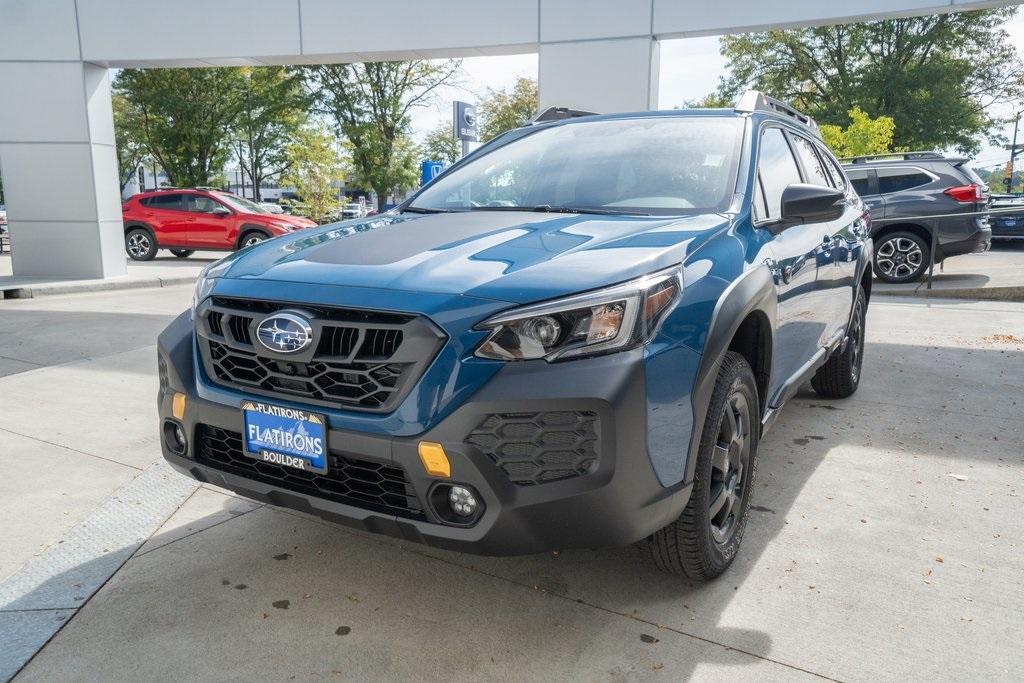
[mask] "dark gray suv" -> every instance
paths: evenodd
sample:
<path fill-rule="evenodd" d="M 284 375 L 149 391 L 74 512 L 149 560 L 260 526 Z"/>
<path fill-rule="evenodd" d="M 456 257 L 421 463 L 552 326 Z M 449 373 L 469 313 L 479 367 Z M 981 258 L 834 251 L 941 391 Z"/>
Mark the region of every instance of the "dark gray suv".
<path fill-rule="evenodd" d="M 988 250 L 992 236 L 988 214 L 989 194 L 984 182 L 968 165 L 969 159 L 946 156 L 938 152 L 908 152 L 843 159 L 844 170 L 858 193 L 871 210 L 872 234 L 875 244 L 875 275 L 884 281 L 897 283 L 915 281 L 925 273 L 932 261 L 937 263 L 949 257 Z"/>

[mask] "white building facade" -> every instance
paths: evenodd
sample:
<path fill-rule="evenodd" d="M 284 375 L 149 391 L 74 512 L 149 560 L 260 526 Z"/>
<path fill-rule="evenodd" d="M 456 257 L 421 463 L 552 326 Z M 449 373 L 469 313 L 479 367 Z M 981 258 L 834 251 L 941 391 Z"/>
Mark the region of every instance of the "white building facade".
<path fill-rule="evenodd" d="M 378 0 L 372 3 L 351 0 L 177 0 L 173 2 L 126 0 L 0 0 L 0 172 L 4 181 L 17 276 L 96 278 L 121 276 L 126 272 L 108 68 L 115 67 L 194 67 L 371 61 L 538 52 L 541 106 L 558 105 L 603 112 L 643 110 L 657 106 L 659 40 L 992 7 L 1020 2 L 961 0 L 866 0 L 844 3 L 805 0 Z M 359 31 L 349 30 L 358 16 Z"/>

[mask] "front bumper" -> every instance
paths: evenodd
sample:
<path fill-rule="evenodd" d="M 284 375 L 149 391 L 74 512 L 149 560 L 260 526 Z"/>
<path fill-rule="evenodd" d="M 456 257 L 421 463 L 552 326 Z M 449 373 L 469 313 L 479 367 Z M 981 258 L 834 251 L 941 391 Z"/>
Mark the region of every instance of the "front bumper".
<path fill-rule="evenodd" d="M 648 458 L 643 350 L 636 350 L 602 357 L 552 364 L 541 361 L 507 364 L 470 399 L 428 431 L 413 438 L 383 436 L 349 430 L 329 429 L 329 445 L 332 455 L 401 468 L 410 493 L 420 505 L 408 514 L 390 514 L 335 497 L 312 494 L 285 483 L 243 476 L 202 458 L 196 437 L 205 426 L 241 433 L 242 419 L 239 406 L 204 399 L 196 390 L 193 327 L 185 314 L 161 335 L 158 348 L 161 363 L 160 422 L 172 419 L 172 396 L 176 391 L 186 394 L 186 411 L 181 423 L 188 438 L 186 453 L 176 456 L 162 440 L 164 457 L 179 472 L 262 502 L 310 513 L 330 521 L 433 546 L 488 555 L 516 555 L 559 549 L 625 546 L 648 535 L 677 518 L 689 498 L 689 486 L 662 487 Z M 491 415 L 592 414 L 596 432 L 596 459 L 582 475 L 524 485 L 478 444 L 466 441 Z M 473 486 L 486 506 L 482 514 L 471 526 L 459 526 L 446 521 L 430 503 L 433 488 L 446 481 Z M 442 444 L 451 463 L 451 479 L 432 478 L 425 471 L 417 453 L 420 440 Z M 544 442 L 542 428 L 531 441 Z M 680 457 L 685 457 L 685 442 L 679 444 Z"/>

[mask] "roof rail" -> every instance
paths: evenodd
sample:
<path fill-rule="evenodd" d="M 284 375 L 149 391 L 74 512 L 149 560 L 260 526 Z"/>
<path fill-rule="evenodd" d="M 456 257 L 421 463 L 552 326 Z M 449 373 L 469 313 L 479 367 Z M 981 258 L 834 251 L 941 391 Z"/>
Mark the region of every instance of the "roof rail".
<path fill-rule="evenodd" d="M 535 124 L 593 115 L 598 115 L 594 112 L 573 109 L 564 107 L 550 107 L 541 111 L 530 120 L 530 124 Z"/>
<path fill-rule="evenodd" d="M 820 139 L 820 132 L 814 119 L 791 106 L 786 104 L 759 91 L 753 90 L 747 90 L 735 103 L 734 110 L 741 112 L 747 112 L 764 111 L 778 114 L 788 117 L 809 128 Z"/>
<path fill-rule="evenodd" d="M 878 160 L 899 160 L 904 161 L 934 159 L 946 159 L 947 157 L 940 152 L 934 151 L 912 151 L 908 152 L 893 152 L 842 158 L 840 161 L 846 163 L 855 164 Z"/>

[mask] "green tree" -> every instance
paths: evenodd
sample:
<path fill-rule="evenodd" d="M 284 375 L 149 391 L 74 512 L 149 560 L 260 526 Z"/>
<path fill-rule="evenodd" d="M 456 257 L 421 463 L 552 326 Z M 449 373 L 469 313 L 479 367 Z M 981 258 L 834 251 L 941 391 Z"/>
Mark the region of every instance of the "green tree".
<path fill-rule="evenodd" d="M 848 112 L 850 124 L 844 129 L 839 126 L 830 124 L 821 124 L 820 129 L 824 143 L 840 158 L 883 153 L 892 151 L 892 141 L 894 136 L 895 124 L 892 118 L 882 115 L 873 119 L 858 107 L 855 107 Z"/>
<path fill-rule="evenodd" d="M 402 152 L 409 144 L 403 141 L 409 134 L 409 113 L 415 107 L 431 103 L 438 86 L 451 83 L 462 67 L 459 61 L 434 62 L 423 60 L 401 62 L 373 62 L 357 64 L 322 65 L 305 68 L 308 87 L 315 97 L 318 110 L 332 118 L 339 132 L 350 144 L 354 176 L 377 194 L 379 210 L 383 208 L 387 194 L 416 176 L 416 157 Z"/>
<path fill-rule="evenodd" d="M 175 186 L 206 186 L 223 168 L 229 153 L 231 132 L 239 113 L 243 81 L 242 72 L 236 68 L 202 68 L 198 69 L 124 69 L 115 80 L 115 91 L 125 99 L 131 117 L 137 122 L 146 147 Z"/>
<path fill-rule="evenodd" d="M 511 91 L 489 89 L 478 108 L 480 120 L 480 140 L 485 142 L 507 131 L 524 125 L 537 113 L 539 105 L 538 85 L 535 80 L 527 78 L 518 78 Z"/>
<path fill-rule="evenodd" d="M 889 116 L 895 124 L 893 145 L 900 148 L 921 149 L 955 147 L 964 152 L 976 152 L 980 147 L 979 138 L 993 133 L 997 122 L 989 112 L 992 105 L 1020 98 L 1024 91 L 1024 67 L 1003 24 L 1016 13 L 1016 8 L 944 14 L 730 36 L 721 39 L 721 52 L 729 61 L 730 74 L 721 81 L 718 94 L 730 99 L 751 86 L 788 101 L 815 117 L 820 123 L 843 125 L 850 109 L 858 107 L 871 117 Z"/>
<path fill-rule="evenodd" d="M 287 170 L 282 174 L 281 183 L 294 186 L 302 204 L 302 209 L 309 218 L 319 223 L 324 222 L 340 205 L 338 184 L 344 179 L 347 169 L 345 161 L 339 151 L 337 141 L 331 133 L 318 126 L 307 126 L 297 131 L 292 142 L 287 148 Z"/>
<path fill-rule="evenodd" d="M 113 94 L 112 99 L 113 116 L 115 131 L 115 142 L 118 164 L 119 185 L 121 192 L 135 176 L 138 168 L 146 160 L 147 150 L 139 121 L 132 111 L 130 106 L 125 97 L 119 94 Z"/>
<path fill-rule="evenodd" d="M 242 81 L 239 99 L 240 107 L 233 132 L 234 137 L 233 146 L 239 165 L 253 186 L 255 201 L 261 201 L 260 186 L 268 178 L 280 175 L 289 166 L 288 144 L 307 119 L 308 100 L 300 74 L 281 66 L 241 68 Z"/>
<path fill-rule="evenodd" d="M 461 156 L 461 143 L 454 135 L 451 125 L 441 124 L 426 136 L 422 150 L 425 158 L 434 161 L 442 161 L 448 164 L 454 164 Z"/>

